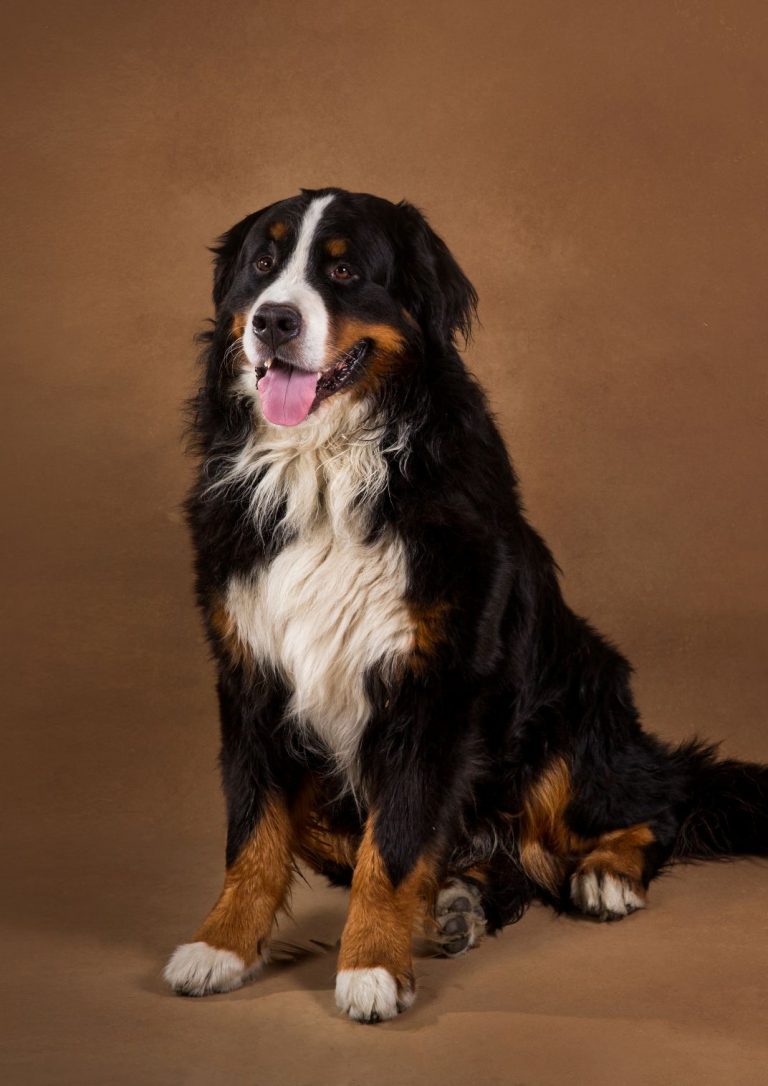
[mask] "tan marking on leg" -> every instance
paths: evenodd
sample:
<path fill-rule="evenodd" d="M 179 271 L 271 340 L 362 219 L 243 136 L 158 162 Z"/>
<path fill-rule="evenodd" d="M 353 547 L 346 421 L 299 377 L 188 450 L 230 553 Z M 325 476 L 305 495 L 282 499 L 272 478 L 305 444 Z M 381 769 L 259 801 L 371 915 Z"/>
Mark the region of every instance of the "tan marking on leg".
<path fill-rule="evenodd" d="M 235 952 L 249 966 L 261 955 L 272 928 L 276 911 L 284 904 L 290 884 L 292 869 L 292 832 L 290 818 L 282 799 L 271 798 L 267 802 L 251 836 L 226 874 L 224 886 L 218 900 L 194 937 L 210 946 Z"/>
<path fill-rule="evenodd" d="M 558 756 L 549 764 L 529 791 L 524 801 L 520 833 L 522 866 L 533 880 L 553 894 L 560 893 L 568 874 L 575 870 L 579 873 L 596 868 L 627 877 L 638 884 L 642 876 L 645 847 L 655 839 L 647 824 L 640 824 L 588 838 L 576 834 L 568 827 L 565 816 L 572 797 L 572 784 L 570 770 L 564 759 Z"/>
<path fill-rule="evenodd" d="M 656 839 L 648 824 L 638 824 L 631 827 L 614 831 L 601 835 L 597 840 L 595 847 L 580 860 L 576 869 L 579 874 L 597 870 L 625 877 L 630 881 L 638 894 L 645 896 L 642 880 L 645 858 L 645 849 Z"/>
<path fill-rule="evenodd" d="M 555 894 L 560 890 L 567 871 L 567 861 L 569 856 L 583 851 L 586 843 L 571 832 L 565 823 L 564 816 L 572 794 L 570 771 L 564 759 L 559 757 L 552 760 L 533 785 L 524 799 L 520 833 L 521 841 L 520 852 L 522 866 L 536 883 Z"/>
<path fill-rule="evenodd" d="M 297 838 L 296 847 L 297 855 L 318 873 L 322 873 L 328 863 L 343 867 L 354 868 L 359 840 L 350 835 L 333 833 L 317 814 L 313 813 L 307 819 Z"/>
<path fill-rule="evenodd" d="M 436 887 L 435 866 L 427 856 L 419 859 L 411 871 L 395 889 L 391 883 L 382 858 L 374 839 L 373 818 L 369 816 L 358 852 L 352 884 L 349 910 L 342 937 L 338 965 L 339 970 L 385 967 L 396 980 L 400 991 L 410 993 L 413 989 L 411 947 L 413 931 L 417 922 L 423 922 L 424 913 L 432 908 Z"/>
<path fill-rule="evenodd" d="M 361 835 L 342 834 L 332 831 L 322 813 L 322 794 L 316 776 L 309 774 L 300 792 L 291 812 L 294 831 L 294 845 L 296 856 L 322 875 L 325 865 L 331 864 L 354 869 Z"/>

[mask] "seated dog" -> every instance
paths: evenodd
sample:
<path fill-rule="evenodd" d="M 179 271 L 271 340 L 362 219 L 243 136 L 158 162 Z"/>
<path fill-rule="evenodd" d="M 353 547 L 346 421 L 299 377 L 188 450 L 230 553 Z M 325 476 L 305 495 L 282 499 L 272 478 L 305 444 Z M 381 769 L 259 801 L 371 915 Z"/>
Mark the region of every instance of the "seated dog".
<path fill-rule="evenodd" d="M 265 961 L 275 914 L 287 898 L 296 859 L 352 891 L 338 959 L 336 1002 L 349 1017 L 368 1022 L 392 1018 L 415 999 L 410 940 L 420 922 L 446 954 L 457 955 L 519 917 L 534 897 L 608 921 L 643 908 L 649 883 L 664 865 L 678 858 L 768 852 L 768 768 L 718 759 L 697 741 L 673 748 L 642 730 L 629 686 L 630 668 L 620 653 L 564 604 L 552 555 L 522 513 L 514 471 L 480 389 L 459 356 L 454 340 L 469 334 L 477 294 L 444 244 L 413 206 L 330 188 L 306 192 L 249 215 L 224 235 L 215 251 L 215 322 L 205 337 L 204 380 L 193 405 L 193 429 L 201 466 L 186 508 L 195 548 L 198 598 L 217 668 L 222 737 L 221 764 L 228 815 L 225 882 L 220 897 L 191 942 L 176 949 L 164 974 L 175 990 L 193 996 L 236 989 Z"/>

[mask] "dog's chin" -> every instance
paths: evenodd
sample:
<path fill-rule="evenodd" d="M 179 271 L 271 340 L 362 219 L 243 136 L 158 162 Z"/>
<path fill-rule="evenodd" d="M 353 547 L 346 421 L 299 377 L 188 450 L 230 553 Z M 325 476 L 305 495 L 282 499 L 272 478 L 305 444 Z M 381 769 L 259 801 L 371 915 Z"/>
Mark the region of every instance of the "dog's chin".
<path fill-rule="evenodd" d="M 370 348 L 370 340 L 362 339 L 324 368 L 319 370 L 308 369 L 287 357 L 276 356 L 268 361 L 260 360 L 255 363 L 256 381 L 262 413 L 269 422 L 282 426 L 298 426 L 313 416 L 322 403 L 352 388 L 363 373 Z"/>

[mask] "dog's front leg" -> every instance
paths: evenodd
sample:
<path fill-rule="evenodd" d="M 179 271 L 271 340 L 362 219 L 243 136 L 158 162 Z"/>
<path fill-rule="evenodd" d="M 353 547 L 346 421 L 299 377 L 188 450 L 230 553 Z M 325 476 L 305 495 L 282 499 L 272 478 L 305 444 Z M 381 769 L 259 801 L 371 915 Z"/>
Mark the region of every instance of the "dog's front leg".
<path fill-rule="evenodd" d="M 353 1019 L 371 1022 L 391 1018 L 412 1004 L 415 994 L 411 955 L 412 934 L 417 920 L 423 919 L 424 909 L 431 910 L 445 858 L 445 849 L 472 773 L 470 712 L 465 695 L 446 675 L 444 682 L 426 682 L 417 677 L 405 683 L 398 695 L 382 704 L 380 720 L 374 720 L 360 754 L 369 811 L 353 874 L 349 910 L 341 941 L 336 986 L 336 1004 Z"/>
<path fill-rule="evenodd" d="M 227 869 L 223 888 L 214 906 L 190 942 L 177 948 L 165 969 L 165 978 L 179 994 L 200 995 L 233 990 L 256 972 L 265 959 L 266 946 L 276 913 L 285 899 L 291 876 L 291 827 L 284 800 L 275 794 L 265 799 L 262 811 L 251 835 L 234 861 Z"/>
<path fill-rule="evenodd" d="M 224 885 L 217 901 L 191 941 L 176 948 L 163 973 L 169 984 L 180 994 L 199 996 L 236 989 L 266 961 L 267 945 L 277 911 L 286 899 L 292 875 L 294 835 L 291 815 L 292 773 L 270 743 L 271 723 L 279 709 L 274 704 L 254 704 L 253 697 L 236 676 L 224 676 L 219 687 L 222 733 L 221 765 L 228 810 L 227 863 Z"/>
<path fill-rule="evenodd" d="M 416 920 L 427 905 L 434 886 L 434 861 L 425 853 L 418 857 L 404 877 L 394 882 L 377 838 L 376 828 L 377 814 L 371 814 L 367 820 L 364 836 L 359 849 L 351 887 L 350 904 L 341 942 L 336 983 L 336 1000 L 338 1007 L 354 1019 L 371 1022 L 392 1018 L 412 1004 L 415 995 L 411 956 L 412 934 Z"/>

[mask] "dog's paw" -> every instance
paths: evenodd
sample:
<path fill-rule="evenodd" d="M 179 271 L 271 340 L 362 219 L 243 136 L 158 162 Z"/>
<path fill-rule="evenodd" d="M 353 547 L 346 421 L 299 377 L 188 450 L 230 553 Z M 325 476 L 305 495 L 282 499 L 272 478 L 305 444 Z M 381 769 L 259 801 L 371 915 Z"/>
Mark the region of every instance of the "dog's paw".
<path fill-rule="evenodd" d="M 622 875 L 607 871 L 591 869 L 575 873 L 572 877 L 570 885 L 571 900 L 578 910 L 587 915 L 594 916 L 603 921 L 608 921 L 620 919 L 637 910 L 644 908 L 646 904 L 642 887 Z"/>
<path fill-rule="evenodd" d="M 238 988 L 261 967 L 261 961 L 249 968 L 235 952 L 213 947 L 205 942 L 199 941 L 178 946 L 168 962 L 163 974 L 166 981 L 177 993 L 189 996 L 199 996 L 230 991 Z"/>
<path fill-rule="evenodd" d="M 486 918 L 482 906 L 481 890 L 474 883 L 457 878 L 452 878 L 439 890 L 436 906 L 436 932 L 433 937 L 441 953 L 447 956 L 453 957 L 463 954 L 478 944 L 486 932 Z"/>
<path fill-rule="evenodd" d="M 409 981 L 400 984 L 385 967 L 343 969 L 336 976 L 336 1003 L 340 1010 L 354 1020 L 370 1023 L 391 1019 L 411 1005 L 415 997 L 414 985 Z"/>

